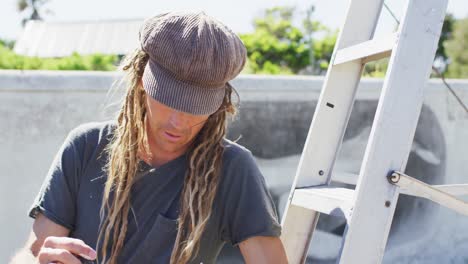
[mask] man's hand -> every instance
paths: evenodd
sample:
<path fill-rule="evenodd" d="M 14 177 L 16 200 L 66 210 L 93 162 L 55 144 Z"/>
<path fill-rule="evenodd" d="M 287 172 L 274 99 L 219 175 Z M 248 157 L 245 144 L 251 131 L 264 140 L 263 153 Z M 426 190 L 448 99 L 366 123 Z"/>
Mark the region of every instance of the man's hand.
<path fill-rule="evenodd" d="M 40 264 L 58 263 L 69 264 L 80 264 L 82 263 L 79 258 L 79 256 L 87 260 L 94 260 L 96 257 L 96 252 L 91 247 L 87 245 L 81 240 L 73 238 L 67 237 L 60 237 L 48 236 L 45 240 L 37 256 Z"/>

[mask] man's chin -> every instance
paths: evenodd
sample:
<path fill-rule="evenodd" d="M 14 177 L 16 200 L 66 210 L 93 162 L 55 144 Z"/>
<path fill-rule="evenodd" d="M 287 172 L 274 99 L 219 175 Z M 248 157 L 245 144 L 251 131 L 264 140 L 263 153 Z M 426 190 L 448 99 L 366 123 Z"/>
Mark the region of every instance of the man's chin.
<path fill-rule="evenodd" d="M 171 153 L 176 152 L 182 151 L 185 147 L 185 145 L 181 143 L 175 142 L 165 142 L 163 146 L 162 146 L 164 151 L 167 152 Z"/>

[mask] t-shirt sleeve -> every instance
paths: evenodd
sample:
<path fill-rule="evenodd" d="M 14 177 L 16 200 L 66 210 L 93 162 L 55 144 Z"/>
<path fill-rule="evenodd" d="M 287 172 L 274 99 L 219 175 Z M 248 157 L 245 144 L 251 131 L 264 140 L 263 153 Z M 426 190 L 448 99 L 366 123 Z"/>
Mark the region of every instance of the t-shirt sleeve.
<path fill-rule="evenodd" d="M 228 241 L 234 246 L 247 239 L 256 236 L 269 236 L 278 237 L 281 233 L 281 227 L 278 220 L 278 215 L 271 196 L 268 190 L 263 176 L 257 165 L 251 152 L 247 150 L 238 153 L 226 171 L 228 180 L 226 195 L 226 202 L 224 207 L 223 228 L 224 240 Z"/>
<path fill-rule="evenodd" d="M 80 137 L 77 132 L 77 129 L 73 129 L 69 134 L 56 154 L 43 182 L 42 186 L 33 203 L 29 211 L 29 216 L 35 218 L 39 211 L 54 222 L 65 227 L 70 230 L 73 230 L 75 225 L 74 219 L 75 219 L 76 198 L 78 189 L 79 179 L 81 172 L 81 160 L 77 145 L 80 145 Z"/>

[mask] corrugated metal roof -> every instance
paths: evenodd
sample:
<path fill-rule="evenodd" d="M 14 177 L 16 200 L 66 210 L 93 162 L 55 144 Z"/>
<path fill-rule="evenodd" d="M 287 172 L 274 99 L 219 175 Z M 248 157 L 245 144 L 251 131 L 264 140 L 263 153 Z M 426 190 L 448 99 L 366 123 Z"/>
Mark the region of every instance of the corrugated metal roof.
<path fill-rule="evenodd" d="M 49 57 L 59 57 L 68 56 L 75 52 L 82 54 L 92 54 L 96 53 L 107 54 L 117 54 L 121 55 L 126 54 L 138 46 L 138 31 L 144 19 L 134 19 L 132 20 L 94 21 L 90 22 L 57 22 L 29 21 L 15 44 L 14 51 L 19 54 L 28 56 Z"/>

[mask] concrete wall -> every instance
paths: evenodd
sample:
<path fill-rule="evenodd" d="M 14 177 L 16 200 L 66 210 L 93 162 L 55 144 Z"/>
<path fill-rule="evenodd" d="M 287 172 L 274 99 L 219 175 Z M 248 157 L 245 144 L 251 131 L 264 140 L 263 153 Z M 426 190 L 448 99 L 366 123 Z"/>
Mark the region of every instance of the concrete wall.
<path fill-rule="evenodd" d="M 113 117 L 122 93 L 119 89 L 108 92 L 112 82 L 120 76 L 116 73 L 77 72 L 4 71 L 0 71 L 0 176 L 3 183 L 0 188 L 0 228 L 4 234 L 0 241 L 0 262 L 5 263 L 14 251 L 24 243 L 32 222 L 26 215 L 27 210 L 36 194 L 54 156 L 67 133 L 74 127 L 84 122 L 105 120 Z M 230 123 L 228 137 L 233 140 L 241 136 L 240 143 L 250 148 L 255 155 L 277 204 L 281 215 L 323 82 L 323 77 L 287 77 L 241 76 L 232 82 L 240 94 L 240 112 L 235 121 Z M 424 103 L 406 170 L 408 174 L 432 184 L 455 183 L 468 183 L 468 116 L 445 87 L 438 81 L 431 81 L 426 88 Z M 391 263 L 465 263 L 468 259 L 468 219 L 424 200 L 401 196 L 397 208 L 384 262 Z M 382 85 L 382 79 L 364 79 L 359 89 L 338 160 L 334 171 L 358 173 L 371 127 Z M 344 227 L 344 220 L 321 216 L 319 223 L 320 232 L 315 236 L 309 253 L 311 261 L 322 262 L 333 261 L 338 251 L 340 238 Z M 451 84 L 464 101 L 468 104 L 468 81 L 451 80 Z M 229 249 L 225 249 L 225 255 L 239 255 Z"/>

